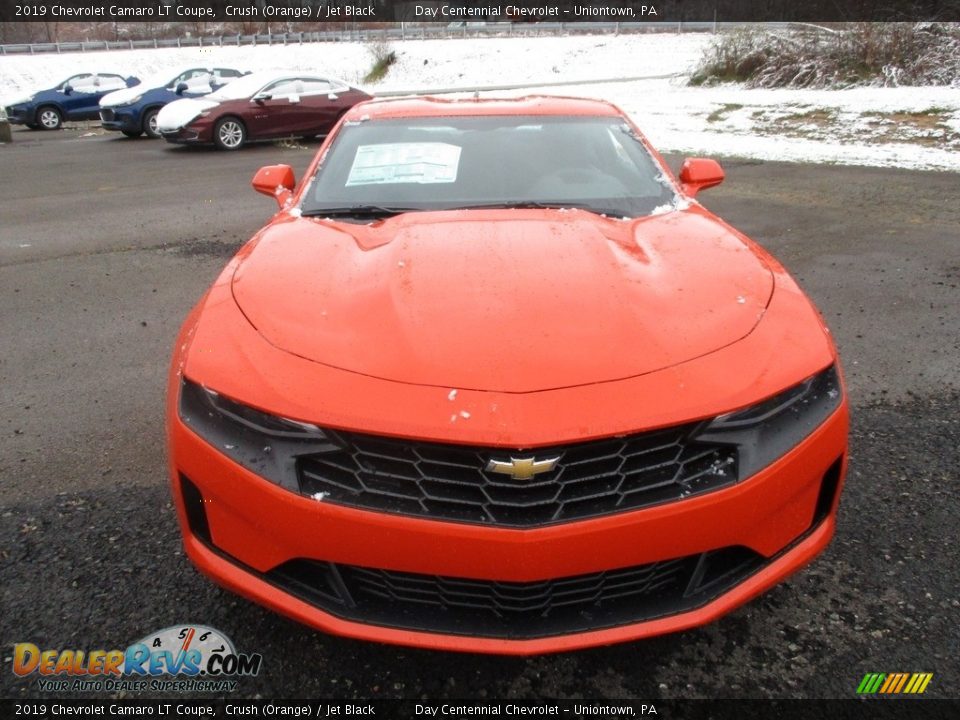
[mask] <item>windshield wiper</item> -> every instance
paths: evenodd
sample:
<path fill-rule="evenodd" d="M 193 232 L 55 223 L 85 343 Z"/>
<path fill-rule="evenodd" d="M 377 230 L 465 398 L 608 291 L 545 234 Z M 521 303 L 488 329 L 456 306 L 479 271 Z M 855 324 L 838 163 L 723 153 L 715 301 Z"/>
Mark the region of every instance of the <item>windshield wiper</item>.
<path fill-rule="evenodd" d="M 376 219 L 391 217 L 409 212 L 438 211 L 436 212 L 482 209 L 579 209 L 599 215 L 606 215 L 612 217 L 619 217 L 632 214 L 617 209 L 595 208 L 586 204 L 570 202 L 512 201 L 470 204 L 447 207 L 421 208 L 372 205 L 356 205 L 339 207 L 310 209 L 302 212 L 302 216 L 309 217 Z"/>
<path fill-rule="evenodd" d="M 362 219 L 391 217 L 408 212 L 420 211 L 422 208 L 384 206 L 374 205 L 354 205 L 350 206 L 327 208 L 320 208 L 302 211 L 302 217 L 350 217 Z"/>
<path fill-rule="evenodd" d="M 448 208 L 443 210 L 495 209 L 579 209 L 599 215 L 605 215 L 613 217 L 619 217 L 630 213 L 624 213 L 617 209 L 596 208 L 584 203 L 568 202 L 514 201 L 504 201 L 479 204 L 471 204 Z"/>
<path fill-rule="evenodd" d="M 448 210 L 487 209 L 559 209 L 571 207 L 577 207 L 576 204 L 534 201 L 502 201 L 500 202 L 494 202 L 462 205 L 443 209 Z"/>

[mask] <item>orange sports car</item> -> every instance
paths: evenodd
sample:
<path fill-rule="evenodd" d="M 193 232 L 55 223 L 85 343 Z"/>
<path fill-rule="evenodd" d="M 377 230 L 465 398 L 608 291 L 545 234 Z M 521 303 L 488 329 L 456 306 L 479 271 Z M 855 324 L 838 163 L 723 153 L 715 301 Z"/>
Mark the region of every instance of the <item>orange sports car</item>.
<path fill-rule="evenodd" d="M 826 547 L 832 535 L 847 459 L 848 407 L 836 349 L 816 309 L 784 268 L 758 245 L 704 209 L 693 197 L 725 177 L 716 161 L 689 158 L 677 178 L 624 113 L 604 101 L 529 96 L 514 100 L 402 99 L 359 103 L 340 120 L 298 185 L 289 166 L 266 166 L 253 177 L 254 188 L 275 198 L 280 210 L 237 254 L 184 322 L 170 368 L 167 416 L 171 482 L 187 554 L 203 573 L 233 591 L 324 632 L 376 641 L 451 650 L 529 655 L 620 642 L 703 625 L 731 611 L 797 571 Z"/>

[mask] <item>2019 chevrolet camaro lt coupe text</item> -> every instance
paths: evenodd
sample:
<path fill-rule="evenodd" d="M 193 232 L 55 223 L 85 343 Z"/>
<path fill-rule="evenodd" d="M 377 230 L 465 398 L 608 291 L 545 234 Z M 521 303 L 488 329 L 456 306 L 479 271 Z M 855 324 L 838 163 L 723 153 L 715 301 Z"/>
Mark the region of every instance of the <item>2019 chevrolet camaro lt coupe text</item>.
<path fill-rule="evenodd" d="M 274 218 L 239 251 L 187 319 L 176 345 L 169 378 L 168 427 L 171 483 L 188 556 L 205 574 L 236 592 L 325 632 L 378 641 L 453 650 L 530 654 L 601 645 L 690 628 L 717 619 L 795 572 L 827 547 L 846 467 L 848 408 L 835 346 L 817 311 L 785 269 L 763 249 L 700 206 L 693 196 L 724 178 L 712 160 L 689 159 L 676 179 L 635 126 L 614 106 L 594 100 L 532 97 L 515 100 L 400 99 L 359 103 L 335 127 L 298 186 L 288 165 L 267 166 L 252 181 L 281 206 Z"/>

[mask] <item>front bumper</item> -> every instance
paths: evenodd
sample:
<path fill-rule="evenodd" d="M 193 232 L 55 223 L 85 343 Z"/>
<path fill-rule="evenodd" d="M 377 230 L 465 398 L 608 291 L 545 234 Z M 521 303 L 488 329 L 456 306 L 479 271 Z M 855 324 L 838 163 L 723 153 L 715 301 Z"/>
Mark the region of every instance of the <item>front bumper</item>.
<path fill-rule="evenodd" d="M 160 130 L 161 137 L 168 142 L 176 144 L 187 144 L 208 143 L 212 142 L 208 132 L 189 127 L 185 127 L 174 130 Z"/>
<path fill-rule="evenodd" d="M 115 107 L 102 108 L 99 112 L 102 127 L 109 130 L 135 132 L 141 130 L 140 119 L 140 114 L 131 108 Z"/>
<path fill-rule="evenodd" d="M 450 650 L 526 654 L 560 651 L 631 640 L 686 629 L 714 620 L 771 587 L 810 561 L 830 540 L 845 467 L 847 409 L 846 402 L 807 439 L 774 464 L 732 487 L 645 509 L 576 522 L 522 530 L 437 521 L 351 509 L 317 501 L 287 491 L 247 471 L 194 434 L 175 416 L 170 416 L 171 481 L 187 553 L 199 569 L 223 586 L 299 621 L 330 633 L 369 640 Z M 581 612 L 545 622 L 536 618 L 526 627 L 511 626 L 496 608 L 476 608 L 469 623 L 457 621 L 457 611 L 434 600 L 456 588 L 475 591 L 479 581 L 508 603 L 550 584 L 627 569 L 649 578 L 674 559 L 696 568 L 702 554 L 739 548 L 744 562 L 706 590 L 688 584 L 685 591 L 671 598 L 664 591 L 617 612 Z M 378 573 L 395 600 L 381 604 L 341 602 L 309 578 L 334 567 L 333 588 L 339 585 L 335 574 Z M 425 613 L 412 608 L 396 585 L 406 583 L 406 597 L 426 598 L 428 580 L 440 588 L 427 600 L 435 606 Z M 303 567 L 317 569 L 308 578 Z"/>
<path fill-rule="evenodd" d="M 8 121 L 12 124 L 25 125 L 35 122 L 35 110 L 33 107 L 24 105 L 12 105 L 5 108 Z"/>

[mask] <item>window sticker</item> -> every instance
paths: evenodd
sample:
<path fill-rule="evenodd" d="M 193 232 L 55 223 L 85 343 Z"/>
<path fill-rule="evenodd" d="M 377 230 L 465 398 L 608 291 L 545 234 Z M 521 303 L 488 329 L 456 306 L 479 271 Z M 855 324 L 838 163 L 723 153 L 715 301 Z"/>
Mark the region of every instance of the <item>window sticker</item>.
<path fill-rule="evenodd" d="M 410 142 L 359 146 L 345 186 L 406 183 L 413 184 L 456 183 L 461 151 L 459 146 L 435 142 Z"/>

